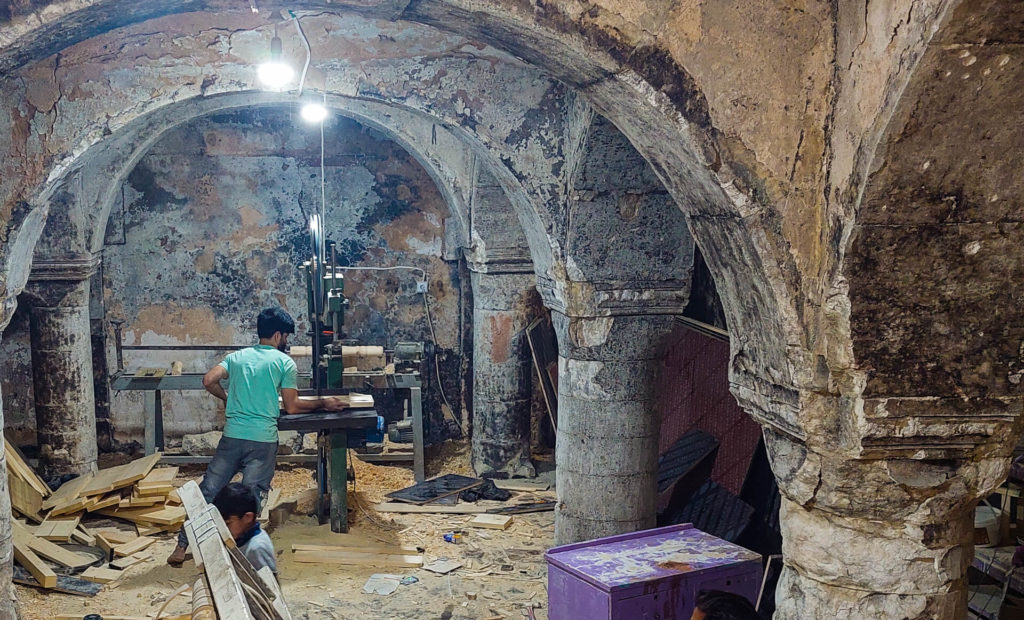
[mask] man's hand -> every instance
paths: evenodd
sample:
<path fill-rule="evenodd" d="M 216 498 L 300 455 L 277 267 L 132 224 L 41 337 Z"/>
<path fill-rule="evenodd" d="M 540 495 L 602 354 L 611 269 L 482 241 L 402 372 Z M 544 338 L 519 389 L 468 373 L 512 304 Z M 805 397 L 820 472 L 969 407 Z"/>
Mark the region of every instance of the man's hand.
<path fill-rule="evenodd" d="M 281 388 L 281 395 L 283 407 L 286 413 L 291 414 L 307 413 L 317 411 L 340 411 L 348 407 L 345 399 L 338 397 L 323 397 L 316 399 L 310 399 L 300 398 L 296 389 Z"/>
<path fill-rule="evenodd" d="M 343 398 L 337 397 L 326 397 L 320 399 L 322 409 L 329 411 L 341 411 L 347 408 L 347 403 Z"/>

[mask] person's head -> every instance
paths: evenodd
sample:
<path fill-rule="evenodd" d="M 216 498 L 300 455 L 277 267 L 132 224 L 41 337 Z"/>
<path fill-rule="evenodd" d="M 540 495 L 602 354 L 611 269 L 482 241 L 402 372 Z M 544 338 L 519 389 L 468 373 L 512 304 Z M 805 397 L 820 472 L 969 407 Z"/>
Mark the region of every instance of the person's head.
<path fill-rule="evenodd" d="M 738 594 L 722 591 L 713 590 L 709 591 L 702 591 L 697 595 L 696 606 L 690 620 L 760 620 L 756 610 L 749 600 Z"/>
<path fill-rule="evenodd" d="M 220 513 L 233 537 L 237 539 L 250 529 L 256 521 L 256 513 L 259 508 L 259 502 L 256 494 L 251 488 L 240 483 L 230 483 L 221 490 L 214 499 L 213 503 Z"/>
<path fill-rule="evenodd" d="M 283 352 L 287 346 L 287 335 L 295 333 L 295 323 L 291 316 L 281 308 L 267 308 L 260 312 L 257 319 L 257 333 L 261 342 L 276 347 Z"/>

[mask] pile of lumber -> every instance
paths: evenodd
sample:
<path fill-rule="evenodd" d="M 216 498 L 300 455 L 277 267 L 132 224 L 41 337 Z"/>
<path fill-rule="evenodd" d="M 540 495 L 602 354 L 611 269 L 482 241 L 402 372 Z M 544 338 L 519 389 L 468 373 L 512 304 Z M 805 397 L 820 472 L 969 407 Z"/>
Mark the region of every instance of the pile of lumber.
<path fill-rule="evenodd" d="M 113 581 L 123 569 L 149 558 L 143 551 L 156 540 L 149 535 L 162 532 L 176 532 L 185 521 L 185 512 L 173 483 L 178 471 L 176 467 L 154 469 L 161 455 L 154 454 L 120 466 L 108 468 L 70 480 L 53 492 L 11 444 L 5 440 L 8 480 L 13 510 L 23 518 L 14 520 L 15 561 L 25 572 L 18 582 L 83 595 L 94 595 L 100 584 Z M 88 512 L 125 520 L 134 524 L 138 533 L 130 534 L 120 531 L 92 531 L 81 525 L 81 519 Z M 79 570 L 97 562 L 97 557 L 60 547 L 64 542 L 96 547 L 106 553 L 110 568 L 91 567 L 76 577 L 57 576 L 52 567 Z"/>
<path fill-rule="evenodd" d="M 37 523 L 60 521 L 62 527 L 89 512 L 126 520 L 141 526 L 149 533 L 160 531 L 178 531 L 185 518 L 185 512 L 177 495 L 173 482 L 178 470 L 174 467 L 154 469 L 160 457 L 157 453 L 122 465 L 105 469 L 70 480 L 52 493 L 8 442 L 8 482 L 11 489 L 13 509 L 30 522 Z"/>

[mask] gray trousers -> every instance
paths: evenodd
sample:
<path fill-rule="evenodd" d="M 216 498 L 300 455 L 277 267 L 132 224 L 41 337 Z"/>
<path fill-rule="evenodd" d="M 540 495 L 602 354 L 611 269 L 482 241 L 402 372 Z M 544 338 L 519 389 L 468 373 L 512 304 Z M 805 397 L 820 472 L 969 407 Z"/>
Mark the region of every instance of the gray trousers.
<path fill-rule="evenodd" d="M 219 441 L 214 455 L 199 486 L 205 500 L 210 503 L 238 472 L 242 473 L 241 483 L 251 488 L 257 494 L 261 508 L 267 497 L 275 469 L 278 444 L 223 437 Z M 179 531 L 178 544 L 183 547 L 187 547 L 187 537 L 183 528 Z"/>

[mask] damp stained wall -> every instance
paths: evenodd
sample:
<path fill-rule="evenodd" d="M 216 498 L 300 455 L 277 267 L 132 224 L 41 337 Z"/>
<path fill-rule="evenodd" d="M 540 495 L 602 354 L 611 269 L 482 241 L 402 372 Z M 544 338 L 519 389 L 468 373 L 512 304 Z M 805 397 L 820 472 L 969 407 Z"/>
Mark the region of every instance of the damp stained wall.
<path fill-rule="evenodd" d="M 124 344 L 251 345 L 255 340 L 255 315 L 263 306 L 280 305 L 298 321 L 293 344 L 310 344 L 303 335 L 308 327 L 304 284 L 298 266 L 309 256 L 308 215 L 321 207 L 320 131 L 303 123 L 296 108 L 252 108 L 201 118 L 168 134 L 142 159 L 123 185 L 123 200 L 111 210 L 102 267 L 104 312 L 107 320 L 122 320 Z M 458 265 L 441 260 L 447 207 L 426 171 L 403 149 L 379 134 L 343 117 L 333 117 L 324 126 L 327 238 L 337 242 L 340 262 L 354 266 L 415 266 L 428 272 L 431 309 L 449 400 L 458 406 L 460 390 L 459 288 Z M 421 295 L 416 293 L 416 275 L 408 271 L 348 272 L 344 291 L 351 301 L 345 331 L 362 343 L 389 346 L 403 340 L 424 341 L 431 339 Z M 222 427 L 223 408 L 204 392 L 165 392 L 163 398 L 165 434 L 170 438 Z M 116 441 L 142 440 L 142 393 L 124 392 L 111 394 L 111 418 Z M 126 351 L 125 367 L 169 367 L 172 360 L 182 360 L 185 372 L 202 372 L 217 362 L 224 353 Z M 435 437 L 442 433 L 436 381 L 427 376 L 425 411 Z M 397 403 L 384 400 L 377 409 L 400 416 Z"/>

